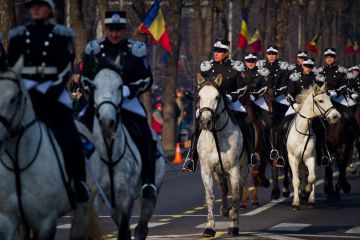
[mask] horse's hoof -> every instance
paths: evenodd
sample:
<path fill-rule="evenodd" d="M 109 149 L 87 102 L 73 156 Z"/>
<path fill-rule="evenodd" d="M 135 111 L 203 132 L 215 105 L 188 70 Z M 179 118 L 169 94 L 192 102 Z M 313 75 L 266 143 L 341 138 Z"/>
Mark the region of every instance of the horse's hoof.
<path fill-rule="evenodd" d="M 302 190 L 299 195 L 299 196 L 301 199 L 302 200 L 305 202 L 307 202 L 309 199 L 310 193 L 309 193 L 304 190 Z"/>
<path fill-rule="evenodd" d="M 292 210 L 297 210 L 295 211 L 300 210 L 300 206 L 298 205 L 292 205 Z"/>
<path fill-rule="evenodd" d="M 313 202 L 309 202 L 309 208 L 314 209 L 315 207 L 315 203 Z"/>
<path fill-rule="evenodd" d="M 290 194 L 290 191 L 288 190 L 286 191 L 282 191 L 282 196 L 285 198 L 289 198 Z"/>
<path fill-rule="evenodd" d="M 239 208 L 242 209 L 246 209 L 246 204 L 240 204 Z"/>
<path fill-rule="evenodd" d="M 252 201 L 252 206 L 257 207 L 261 206 L 260 205 L 258 201 L 254 201 L 253 203 Z"/>
<path fill-rule="evenodd" d="M 143 228 L 139 228 L 139 226 L 136 226 L 135 231 L 135 239 L 138 239 L 145 240 L 147 236 L 148 232 L 148 227 Z"/>
<path fill-rule="evenodd" d="M 233 236 L 239 236 L 239 228 L 237 227 L 233 227 L 235 228 L 228 228 L 228 235 Z"/>
<path fill-rule="evenodd" d="M 206 228 L 203 234 L 203 237 L 214 237 L 216 233 L 216 231 L 210 228 Z"/>
<path fill-rule="evenodd" d="M 273 189 L 271 193 L 271 199 L 274 200 L 278 200 L 280 197 L 280 189 L 276 188 L 277 189 Z"/>
<path fill-rule="evenodd" d="M 261 179 L 261 184 L 264 188 L 268 188 L 270 185 L 270 184 L 269 180 L 265 177 L 264 177 L 262 178 Z"/>
<path fill-rule="evenodd" d="M 337 183 L 335 187 L 337 191 L 342 189 L 344 193 L 349 193 L 351 190 L 351 185 L 345 180 L 346 181 L 341 181 Z"/>

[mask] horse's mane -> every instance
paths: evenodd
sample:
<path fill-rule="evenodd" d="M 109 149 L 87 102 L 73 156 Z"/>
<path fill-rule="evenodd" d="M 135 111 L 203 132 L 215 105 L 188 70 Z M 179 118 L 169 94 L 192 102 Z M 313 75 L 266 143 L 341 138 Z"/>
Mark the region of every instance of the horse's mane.
<path fill-rule="evenodd" d="M 306 98 L 307 97 L 311 94 L 315 92 L 315 87 L 316 86 L 312 85 L 307 89 L 303 89 L 299 95 L 298 94 L 296 98 L 296 102 L 298 102 L 301 106 L 303 103 Z"/>

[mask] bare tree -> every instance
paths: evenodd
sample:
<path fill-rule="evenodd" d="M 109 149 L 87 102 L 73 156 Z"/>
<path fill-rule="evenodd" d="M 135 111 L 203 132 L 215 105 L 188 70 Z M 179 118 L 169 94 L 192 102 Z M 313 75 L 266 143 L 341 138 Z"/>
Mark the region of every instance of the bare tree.
<path fill-rule="evenodd" d="M 81 58 L 81 55 L 86 45 L 87 41 L 87 34 L 82 13 L 80 3 L 79 5 L 79 0 L 69 0 L 70 8 L 70 25 L 75 31 L 76 32 L 75 39 L 76 45 L 75 43 L 76 58 L 75 62 L 80 62 Z"/>
<path fill-rule="evenodd" d="M 174 108 L 175 104 L 175 96 L 177 73 L 177 65 L 179 57 L 180 48 L 181 42 L 181 21 L 182 5 L 181 1 L 174 1 L 169 7 L 169 20 L 168 27 L 169 35 L 171 38 L 172 49 L 172 53 L 170 54 L 168 68 L 166 74 L 168 78 L 165 86 L 164 93 L 164 121 L 163 144 L 164 149 L 166 152 L 173 151 L 175 147 L 176 139 L 175 140 L 176 132 L 176 121 Z"/>
<path fill-rule="evenodd" d="M 12 0 L 0 0 L 0 32 L 4 34 L 4 47 L 7 48 L 8 44 L 8 33 L 11 28 L 15 26 L 16 22 L 15 12 L 14 1 Z"/>

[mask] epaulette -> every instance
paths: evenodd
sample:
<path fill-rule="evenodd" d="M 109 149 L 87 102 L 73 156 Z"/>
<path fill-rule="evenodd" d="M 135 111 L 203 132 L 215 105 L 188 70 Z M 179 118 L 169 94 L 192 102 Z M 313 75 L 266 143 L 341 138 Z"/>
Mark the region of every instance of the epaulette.
<path fill-rule="evenodd" d="M 279 62 L 279 66 L 281 70 L 288 70 L 289 63 L 288 65 L 288 63 L 283 61 L 279 61 L 278 64 Z"/>
<path fill-rule="evenodd" d="M 348 70 L 344 67 L 340 66 L 338 66 L 338 71 L 341 73 L 346 73 L 347 71 Z"/>
<path fill-rule="evenodd" d="M 261 68 L 266 64 L 266 60 L 260 60 L 256 62 L 256 66 L 260 68 Z"/>
<path fill-rule="evenodd" d="M 316 77 L 316 81 L 321 82 L 325 82 L 325 77 L 321 74 L 317 74 Z"/>
<path fill-rule="evenodd" d="M 96 40 L 92 40 L 94 41 L 91 41 L 86 45 L 85 50 L 85 54 L 89 55 L 93 53 L 94 54 L 96 55 L 97 54 L 101 51 L 101 48 L 99 42 L 101 41 Z"/>
<path fill-rule="evenodd" d="M 231 60 L 231 64 L 233 68 L 234 69 L 240 72 L 245 70 L 245 68 L 244 64 L 240 61 Z"/>
<path fill-rule="evenodd" d="M 346 73 L 347 79 L 354 79 L 360 74 L 357 72 L 353 71 L 349 71 Z"/>
<path fill-rule="evenodd" d="M 258 70 L 257 70 L 260 75 L 265 77 L 269 75 L 270 73 L 270 71 L 266 68 L 262 67 L 264 68 L 258 68 Z"/>
<path fill-rule="evenodd" d="M 323 67 L 319 67 L 319 68 L 314 67 L 312 71 L 316 74 L 318 74 L 322 72 L 323 71 Z"/>
<path fill-rule="evenodd" d="M 296 65 L 294 64 L 289 64 L 288 69 L 290 71 L 294 70 L 296 67 Z"/>
<path fill-rule="evenodd" d="M 143 42 L 130 39 L 128 40 L 131 45 L 131 51 L 134 56 L 139 57 L 143 57 L 147 55 L 147 48 L 145 43 Z"/>
<path fill-rule="evenodd" d="M 301 73 L 299 72 L 295 72 L 291 74 L 289 78 L 290 78 L 290 80 L 294 81 L 298 81 L 300 79 L 301 75 Z"/>
<path fill-rule="evenodd" d="M 56 24 L 52 30 L 53 33 L 61 36 L 72 37 L 74 37 L 75 33 L 74 30 L 63 25 Z"/>
<path fill-rule="evenodd" d="M 209 61 L 203 61 L 200 66 L 200 70 L 203 72 L 205 72 L 211 69 L 213 60 Z"/>
<path fill-rule="evenodd" d="M 25 34 L 27 30 L 26 26 L 22 25 L 20 26 L 19 26 L 10 30 L 9 33 L 9 39 L 13 39 L 14 37 L 21 36 Z"/>

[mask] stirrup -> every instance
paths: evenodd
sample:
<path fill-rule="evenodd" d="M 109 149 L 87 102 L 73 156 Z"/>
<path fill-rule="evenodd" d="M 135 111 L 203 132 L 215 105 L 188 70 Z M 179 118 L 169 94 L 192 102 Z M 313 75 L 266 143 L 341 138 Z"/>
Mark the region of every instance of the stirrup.
<path fill-rule="evenodd" d="M 250 159 L 250 165 L 253 166 L 257 166 L 261 164 L 260 158 L 258 154 L 256 153 L 252 153 Z"/>
<path fill-rule="evenodd" d="M 153 184 L 147 183 L 142 186 L 142 198 L 145 199 L 156 199 L 157 197 L 157 189 L 155 185 Z M 150 189 L 152 190 L 149 190 Z"/>
<path fill-rule="evenodd" d="M 187 157 L 182 167 L 182 171 L 195 172 L 195 163 L 193 159 L 189 157 Z"/>
<path fill-rule="evenodd" d="M 324 155 L 323 155 L 321 159 L 321 166 L 332 166 L 333 162 L 328 156 Z"/>
<path fill-rule="evenodd" d="M 276 166 L 280 168 L 283 168 L 285 165 L 285 161 L 283 157 L 281 156 L 280 156 L 275 160 L 276 162 Z"/>
<path fill-rule="evenodd" d="M 279 152 L 277 149 L 271 149 L 270 154 L 270 159 L 272 160 L 276 160 L 280 157 Z"/>

